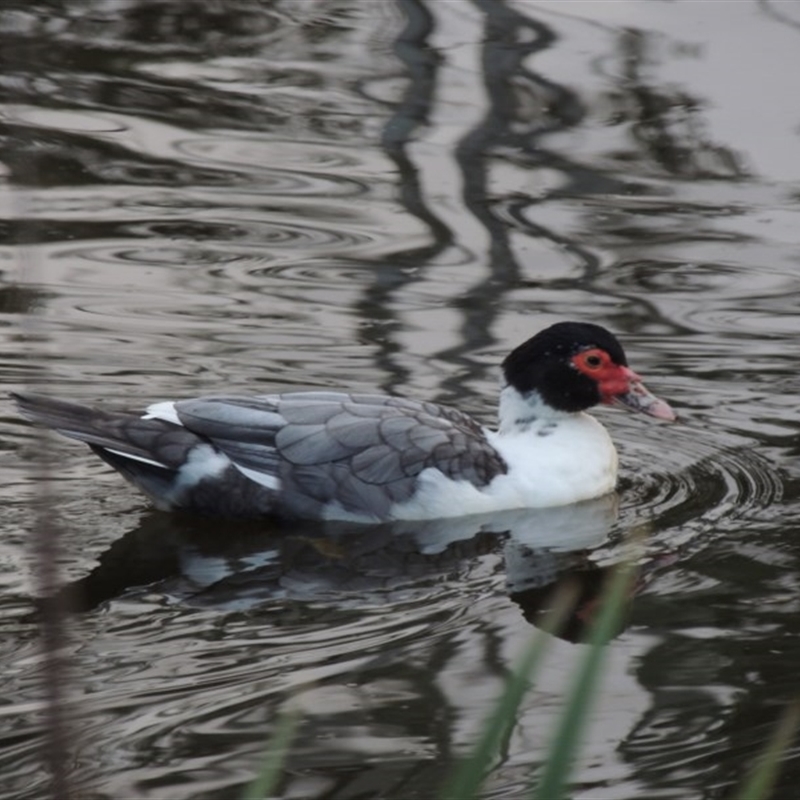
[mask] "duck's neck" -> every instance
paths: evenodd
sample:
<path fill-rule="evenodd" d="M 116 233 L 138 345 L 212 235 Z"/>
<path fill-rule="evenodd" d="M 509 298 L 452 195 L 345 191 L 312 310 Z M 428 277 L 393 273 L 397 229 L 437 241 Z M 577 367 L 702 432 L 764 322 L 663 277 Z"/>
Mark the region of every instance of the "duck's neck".
<path fill-rule="evenodd" d="M 498 432 L 502 435 L 517 434 L 522 433 L 538 424 L 556 423 L 577 416 L 573 413 L 556 410 L 543 401 L 538 392 L 534 390 L 524 394 L 507 384 L 500 392 L 498 411 Z"/>

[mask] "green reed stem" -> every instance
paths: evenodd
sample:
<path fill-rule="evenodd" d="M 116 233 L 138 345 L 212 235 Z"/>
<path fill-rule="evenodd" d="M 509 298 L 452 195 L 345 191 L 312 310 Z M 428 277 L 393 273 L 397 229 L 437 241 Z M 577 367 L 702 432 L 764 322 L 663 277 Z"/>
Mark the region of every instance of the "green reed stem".
<path fill-rule="evenodd" d="M 625 604 L 635 573 L 632 564 L 623 564 L 615 570 L 609 583 L 603 592 L 599 614 L 590 631 L 587 650 L 579 666 L 568 697 L 567 705 L 558 722 L 555 737 L 545 761 L 540 781 L 532 795 L 535 800 L 563 800 L 566 796 L 566 791 L 576 755 L 582 740 L 585 724 L 597 693 L 605 655 L 605 646 L 615 633 L 625 609 Z"/>
<path fill-rule="evenodd" d="M 781 758 L 789 747 L 800 724 L 800 700 L 795 700 L 785 711 L 781 717 L 767 745 L 761 754 L 757 762 L 746 777 L 733 800 L 766 800 L 773 790 L 779 771 Z"/>
<path fill-rule="evenodd" d="M 516 721 L 516 713 L 529 686 L 533 681 L 551 638 L 552 633 L 561 629 L 577 598 L 577 587 L 570 586 L 558 592 L 552 609 L 545 618 L 539 631 L 534 635 L 515 668 L 506 681 L 503 693 L 482 728 L 480 736 L 470 756 L 463 760 L 445 785 L 440 795 L 441 800 L 473 800 L 477 795 L 493 760 L 509 737 Z"/>
<path fill-rule="evenodd" d="M 260 772 L 257 776 L 245 789 L 240 800 L 261 800 L 273 794 L 275 788 L 281 775 L 300 717 L 299 711 L 295 709 L 289 709 L 281 712 L 265 759 Z"/>

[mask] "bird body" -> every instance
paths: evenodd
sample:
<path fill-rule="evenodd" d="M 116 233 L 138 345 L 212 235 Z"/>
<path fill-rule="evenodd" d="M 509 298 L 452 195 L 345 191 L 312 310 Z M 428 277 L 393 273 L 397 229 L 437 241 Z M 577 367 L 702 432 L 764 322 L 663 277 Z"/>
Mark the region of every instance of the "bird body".
<path fill-rule="evenodd" d="M 649 393 L 630 369 L 617 339 L 600 326 L 559 322 L 516 348 L 503 363 L 506 384 L 500 394 L 498 430 L 488 430 L 458 409 L 386 395 L 320 391 L 248 396 L 221 395 L 152 404 L 142 415 L 94 409 L 33 394 L 15 395 L 24 416 L 85 443 L 153 500 L 157 507 L 230 516 L 276 516 L 376 522 L 395 519 L 423 520 L 522 508 L 557 506 L 601 496 L 615 488 L 617 453 L 605 428 L 584 410 L 598 403 L 620 403 L 664 420 L 675 419 L 670 406 Z"/>

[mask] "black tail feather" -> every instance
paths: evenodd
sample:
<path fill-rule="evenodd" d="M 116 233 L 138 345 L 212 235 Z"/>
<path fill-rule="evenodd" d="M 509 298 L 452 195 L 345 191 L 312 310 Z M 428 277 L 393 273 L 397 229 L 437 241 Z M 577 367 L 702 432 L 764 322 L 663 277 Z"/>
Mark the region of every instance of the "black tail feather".
<path fill-rule="evenodd" d="M 179 425 L 159 419 L 145 419 L 130 413 L 110 411 L 85 406 L 33 393 L 12 393 L 13 397 L 23 415 L 31 421 L 87 444 L 116 468 L 121 469 L 116 461 L 112 462 L 105 450 L 112 450 L 118 458 L 128 456 L 133 459 L 144 459 L 156 467 L 161 464 L 165 469 L 176 470 L 183 464 L 190 449 L 204 440 Z"/>

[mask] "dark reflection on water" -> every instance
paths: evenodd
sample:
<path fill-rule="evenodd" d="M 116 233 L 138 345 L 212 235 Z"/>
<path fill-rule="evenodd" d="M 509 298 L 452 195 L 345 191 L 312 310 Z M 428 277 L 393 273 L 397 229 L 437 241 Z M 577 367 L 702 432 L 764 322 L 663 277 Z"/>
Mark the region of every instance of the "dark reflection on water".
<path fill-rule="evenodd" d="M 571 641 L 580 641 L 611 566 L 602 567 L 591 561 L 590 551 L 609 538 L 616 516 L 616 496 L 564 508 L 529 510 L 428 523 L 367 526 L 303 523 L 289 525 L 202 520 L 159 514 L 150 515 L 98 557 L 99 563 L 89 574 L 65 586 L 61 596 L 51 600 L 83 613 L 131 591 L 162 594 L 172 601 L 194 606 L 248 610 L 273 600 L 307 602 L 320 599 L 336 605 L 390 602 L 395 595 L 420 596 L 420 602 L 443 581 L 465 581 L 481 556 L 501 555 L 509 594 L 533 625 L 548 610 L 559 585 L 573 581 L 582 586 L 575 612 L 563 635 Z"/>
<path fill-rule="evenodd" d="M 157 516 L 80 448 L 52 441 L 66 578 L 85 610 L 70 622 L 75 748 L 69 759 L 72 780 L 100 797 L 229 798 L 255 774 L 281 707 L 292 697 L 304 719 L 279 790 L 282 797 L 433 797 L 447 767 L 467 747 L 558 582 L 578 579 L 584 594 L 487 782 L 487 796 L 520 797 L 542 759 L 581 645 L 576 644 L 606 573 L 631 551 L 628 534 L 644 535 L 639 578 L 624 626 L 609 645 L 609 673 L 576 775 L 575 797 L 726 798 L 796 689 L 799 564 L 795 545 L 800 497 L 796 352 L 800 258 L 795 86 L 798 23 L 786 3 L 728 3 L 724 22 L 712 4 L 460 2 L 225 2 L 6 2 L 0 15 L 0 138 L 5 202 L 0 209 L 0 375 L 7 390 L 32 384 L 82 400 L 135 404 L 202 393 L 348 385 L 449 402 L 491 422 L 499 361 L 508 346 L 558 318 L 604 323 L 623 336 L 633 366 L 682 412 L 678 426 L 650 426 L 631 416 L 600 412 L 619 445 L 623 475 L 617 521 L 596 509 L 581 523 L 565 509 L 520 518 L 369 531 L 240 527 Z M 46 724 L 28 545 L 33 481 L 21 461 L 40 444 L 7 405 L 0 418 L 1 622 L 0 765 L 8 798 L 46 797 L 49 779 L 39 757 Z M 778 797 L 793 794 L 800 762 L 795 748 L 786 756 Z"/>

